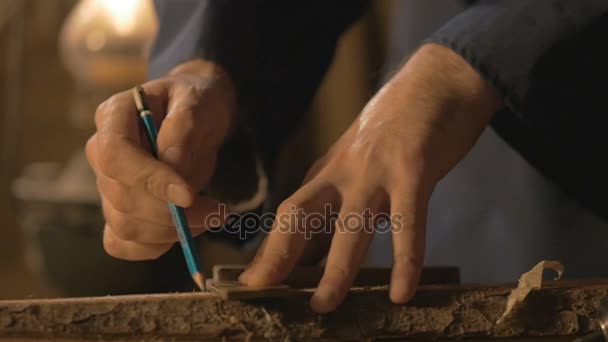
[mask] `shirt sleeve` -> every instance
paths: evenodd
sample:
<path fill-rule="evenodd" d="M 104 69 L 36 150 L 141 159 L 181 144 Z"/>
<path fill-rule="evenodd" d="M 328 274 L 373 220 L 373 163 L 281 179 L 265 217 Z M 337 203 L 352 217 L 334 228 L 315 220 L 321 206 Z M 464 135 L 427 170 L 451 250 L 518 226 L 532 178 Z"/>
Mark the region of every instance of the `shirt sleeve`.
<path fill-rule="evenodd" d="M 431 36 L 427 41 L 444 45 L 452 49 L 464 57 L 502 96 L 511 111 L 521 116 L 527 115 L 522 108 L 528 97 L 534 69 L 542 58 L 558 43 L 572 37 L 599 18 L 608 11 L 608 0 L 536 0 L 532 1 L 510 0 L 480 0 L 460 15 L 456 16 Z"/>
<path fill-rule="evenodd" d="M 597 153 L 608 146 L 605 81 L 608 77 L 608 46 L 605 42 L 608 35 L 608 0 L 533 0 L 479 0 L 463 13 L 455 17 L 432 35 L 427 41 L 445 45 L 461 55 L 501 94 L 507 106 L 492 119 L 492 128 L 538 171 L 569 197 L 601 217 L 608 219 L 608 203 L 603 196 L 608 190 L 608 162 Z"/>
<path fill-rule="evenodd" d="M 273 190 L 272 173 L 275 159 L 282 144 L 297 126 L 301 118 L 308 110 L 314 95 L 332 60 L 339 37 L 367 8 L 368 0 L 317 0 L 299 1 L 265 0 L 154 0 L 160 27 L 149 61 L 149 78 L 161 77 L 178 64 L 196 58 L 201 58 L 218 63 L 227 71 L 236 87 L 238 106 L 238 122 L 236 130 L 220 151 L 215 173 L 205 192 L 230 206 L 233 212 L 244 212 L 257 209 Z"/>
<path fill-rule="evenodd" d="M 252 132 L 259 147 L 266 152 L 274 152 L 297 124 L 298 120 L 308 109 L 316 90 L 333 59 L 336 43 L 340 36 L 367 7 L 367 0 L 300 1 L 262 0 L 155 0 L 160 26 L 156 43 L 151 56 L 150 77 L 159 77 L 176 65 L 187 60 L 200 57 L 217 62 L 227 70 L 236 85 L 241 118 Z"/>

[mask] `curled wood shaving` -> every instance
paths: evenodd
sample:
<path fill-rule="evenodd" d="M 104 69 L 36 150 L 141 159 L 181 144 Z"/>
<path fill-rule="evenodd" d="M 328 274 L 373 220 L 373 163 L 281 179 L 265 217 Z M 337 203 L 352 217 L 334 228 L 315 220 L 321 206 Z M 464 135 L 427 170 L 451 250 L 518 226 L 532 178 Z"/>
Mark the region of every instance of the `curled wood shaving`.
<path fill-rule="evenodd" d="M 518 286 L 510 294 L 507 302 L 506 309 L 500 318 L 496 321 L 497 325 L 502 323 L 517 304 L 523 302 L 531 291 L 535 289 L 540 289 L 542 285 L 542 277 L 544 269 L 550 269 L 556 272 L 557 274 L 556 280 L 560 279 L 564 271 L 563 265 L 557 261 L 545 260 L 540 262 L 529 271 L 520 276 Z"/>

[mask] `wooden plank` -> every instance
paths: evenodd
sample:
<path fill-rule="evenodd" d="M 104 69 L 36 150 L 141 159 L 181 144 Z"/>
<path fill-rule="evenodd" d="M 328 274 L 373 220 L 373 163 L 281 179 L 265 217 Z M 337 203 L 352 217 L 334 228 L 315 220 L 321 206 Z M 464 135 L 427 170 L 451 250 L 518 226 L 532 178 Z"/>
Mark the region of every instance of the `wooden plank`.
<path fill-rule="evenodd" d="M 608 296 L 608 282 L 603 280 L 592 282 L 549 282 L 540 290 L 532 292 L 523 304 L 501 326 L 495 323 L 505 309 L 507 296 L 513 286 L 470 286 L 436 285 L 422 286 L 413 300 L 408 305 L 395 305 L 389 302 L 386 287 L 361 288 L 350 293 L 345 303 L 334 313 L 319 316 L 308 309 L 308 295 L 303 293 L 285 298 L 268 298 L 249 301 L 225 301 L 211 293 L 190 293 L 67 299 L 18 301 L 0 302 L 0 338 L 73 338 L 81 340 L 122 340 L 129 338 L 154 341 L 163 340 L 220 340 L 224 338 L 244 339 L 248 338 L 259 339 L 263 338 L 300 340 L 304 339 L 321 340 L 389 338 L 459 338 L 565 336 L 584 334 L 596 327 L 593 318 L 601 301 Z"/>

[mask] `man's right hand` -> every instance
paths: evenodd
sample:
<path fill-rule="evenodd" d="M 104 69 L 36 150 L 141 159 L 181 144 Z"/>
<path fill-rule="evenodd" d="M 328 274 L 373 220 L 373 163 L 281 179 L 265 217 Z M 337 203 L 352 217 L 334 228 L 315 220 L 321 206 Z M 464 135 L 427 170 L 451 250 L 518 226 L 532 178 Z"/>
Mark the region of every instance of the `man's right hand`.
<path fill-rule="evenodd" d="M 229 78 L 219 66 L 199 59 L 178 65 L 167 77 L 151 81 L 143 85 L 159 131 L 157 142 L 160 160 L 156 160 L 152 154 L 145 133 L 142 128 L 131 91 L 116 94 L 99 106 L 95 114 L 96 132 L 89 140 L 86 146 L 87 157 L 96 175 L 106 221 L 104 232 L 104 247 L 109 254 L 118 258 L 130 260 L 155 259 L 167 252 L 178 239 L 167 205 L 167 201 L 186 208 L 186 212 L 193 235 L 198 235 L 210 227 L 205 227 L 205 219 L 211 212 L 218 212 L 219 203 L 212 198 L 198 196 L 198 192 L 206 186 L 214 171 L 218 151 L 234 125 L 236 104 L 234 88 Z"/>

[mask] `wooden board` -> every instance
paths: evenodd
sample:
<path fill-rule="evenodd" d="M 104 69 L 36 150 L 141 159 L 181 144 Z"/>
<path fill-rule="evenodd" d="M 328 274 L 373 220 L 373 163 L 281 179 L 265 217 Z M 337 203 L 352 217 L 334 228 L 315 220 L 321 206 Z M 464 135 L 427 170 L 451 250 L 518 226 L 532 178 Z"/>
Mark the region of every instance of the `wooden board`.
<path fill-rule="evenodd" d="M 474 286 L 436 285 L 422 286 L 414 299 L 407 305 L 394 305 L 389 301 L 386 287 L 363 288 L 350 293 L 345 303 L 334 313 L 319 316 L 308 309 L 308 296 L 304 294 L 280 298 L 267 298 L 248 301 L 225 301 L 211 293 L 191 293 L 48 300 L 14 301 L 0 302 L 0 338 L 74 338 L 80 340 L 107 341 L 134 338 L 141 341 L 181 341 L 262 338 L 301 340 L 350 340 L 388 338 L 416 338 L 425 340 L 439 338 L 463 338 L 553 336 L 577 335 L 588 332 L 595 327 L 593 318 L 600 303 L 608 294 L 608 281 L 585 282 L 548 282 L 543 289 L 532 292 L 523 304 L 501 326 L 494 323 L 504 311 L 507 297 L 513 286 Z"/>

